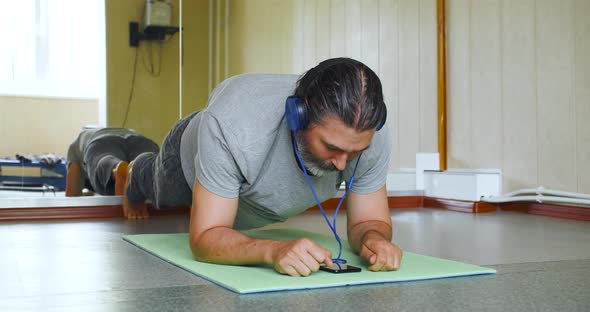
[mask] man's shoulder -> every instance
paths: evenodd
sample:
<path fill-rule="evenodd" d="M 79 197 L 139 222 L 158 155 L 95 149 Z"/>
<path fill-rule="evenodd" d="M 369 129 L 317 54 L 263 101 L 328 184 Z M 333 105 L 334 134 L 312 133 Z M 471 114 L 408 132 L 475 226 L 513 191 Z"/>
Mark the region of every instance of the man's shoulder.
<path fill-rule="evenodd" d="M 220 84 L 213 93 L 205 110 L 209 118 L 213 117 L 222 129 L 232 133 L 244 144 L 256 142 L 268 136 L 272 137 L 282 122 L 284 114 L 285 101 L 287 97 L 293 94 L 297 80 L 297 76 L 293 75 L 263 74 L 243 74 L 229 79 Z"/>
<path fill-rule="evenodd" d="M 392 139 L 388 124 L 386 124 L 382 129 L 376 132 L 371 143 L 370 151 L 374 154 L 379 155 L 385 153 L 390 153 L 392 143 Z"/>
<path fill-rule="evenodd" d="M 278 96 L 282 97 L 286 94 L 291 95 L 294 91 L 298 76 L 294 75 L 274 74 L 266 74 L 248 73 L 234 76 L 225 80 L 218 85 L 210 95 L 206 109 L 210 111 L 233 111 L 243 109 L 249 109 L 251 105 L 264 105 Z"/>
<path fill-rule="evenodd" d="M 299 76 L 291 74 L 283 74 L 261 73 L 245 73 L 230 77 L 223 81 L 219 86 L 226 84 L 230 85 L 234 88 L 247 87 L 257 87 L 261 84 L 265 85 L 270 84 L 295 84 Z"/>

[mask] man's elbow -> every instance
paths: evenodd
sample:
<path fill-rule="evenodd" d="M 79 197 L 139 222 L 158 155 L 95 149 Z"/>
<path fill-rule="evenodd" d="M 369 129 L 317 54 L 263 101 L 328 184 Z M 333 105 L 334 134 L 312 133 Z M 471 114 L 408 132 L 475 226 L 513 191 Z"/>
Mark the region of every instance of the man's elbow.
<path fill-rule="evenodd" d="M 198 235 L 193 235 L 191 234 L 189 239 L 191 251 L 194 259 L 200 262 L 204 262 L 213 263 L 215 259 L 213 255 L 213 247 L 210 239 L 208 239 L 208 230 Z"/>
<path fill-rule="evenodd" d="M 204 252 L 199 250 L 195 248 L 192 248 L 192 254 L 194 259 L 199 262 L 204 262 L 209 263 L 211 262 L 209 257 Z"/>
<path fill-rule="evenodd" d="M 192 235 L 191 233 L 189 240 L 191 251 L 194 259 L 201 262 L 207 262 L 207 249 L 202 241 L 202 234 L 200 235 Z"/>

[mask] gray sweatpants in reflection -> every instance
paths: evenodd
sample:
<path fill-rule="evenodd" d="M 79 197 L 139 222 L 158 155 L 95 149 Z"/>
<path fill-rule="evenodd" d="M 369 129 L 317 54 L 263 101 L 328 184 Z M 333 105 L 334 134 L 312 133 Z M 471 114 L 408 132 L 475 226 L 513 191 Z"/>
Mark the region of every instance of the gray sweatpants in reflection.
<path fill-rule="evenodd" d="M 180 154 L 180 145 L 183 132 L 188 125 L 190 121 L 198 112 L 195 112 L 190 115 L 178 121 L 169 132 L 166 136 L 158 153 L 150 152 L 140 154 L 133 163 L 129 184 L 127 188 L 127 198 L 131 204 L 138 204 L 150 200 L 155 208 L 160 208 L 178 206 L 190 206 L 192 202 L 192 192 L 190 187 L 187 183 L 182 168 Z"/>
<path fill-rule="evenodd" d="M 140 135 L 132 135 L 124 137 L 116 135 L 102 135 L 90 142 L 84 153 L 84 163 L 87 174 L 87 179 L 95 192 L 102 195 L 114 195 L 114 181 L 112 177 L 112 171 L 119 162 L 124 161 L 129 162 L 135 159 L 139 155 L 146 152 L 158 153 L 158 145 L 150 139 Z"/>

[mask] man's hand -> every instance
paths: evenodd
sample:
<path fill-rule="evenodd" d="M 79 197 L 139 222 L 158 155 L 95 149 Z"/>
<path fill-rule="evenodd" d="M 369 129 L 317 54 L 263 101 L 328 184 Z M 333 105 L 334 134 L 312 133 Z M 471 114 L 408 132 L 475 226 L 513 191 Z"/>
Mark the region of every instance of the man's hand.
<path fill-rule="evenodd" d="M 365 259 L 371 264 L 368 269 L 372 271 L 390 271 L 399 269 L 403 253 L 399 247 L 384 239 L 379 237 L 367 237 L 362 243 L 360 251 L 360 256 Z"/>
<path fill-rule="evenodd" d="M 331 252 L 307 238 L 303 238 L 297 240 L 277 242 L 274 248 L 275 249 L 272 255 L 272 263 L 276 271 L 283 274 L 287 274 L 291 276 L 308 276 L 313 272 L 318 272 L 321 263 L 324 263 L 329 266 L 333 265 L 331 258 Z"/>
<path fill-rule="evenodd" d="M 384 271 L 397 270 L 400 266 L 402 255 L 400 248 L 392 243 L 392 224 L 388 206 L 387 193 L 385 185 L 381 189 L 373 193 L 363 194 L 351 193 L 347 201 L 347 226 L 349 242 L 354 251 L 369 262 L 370 265 L 368 269 L 372 271 Z"/>

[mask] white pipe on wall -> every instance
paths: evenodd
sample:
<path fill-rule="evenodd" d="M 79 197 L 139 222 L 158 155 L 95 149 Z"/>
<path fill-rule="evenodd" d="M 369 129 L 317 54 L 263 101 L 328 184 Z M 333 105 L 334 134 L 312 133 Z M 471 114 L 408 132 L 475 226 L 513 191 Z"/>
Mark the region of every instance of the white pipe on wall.
<path fill-rule="evenodd" d="M 535 201 L 541 203 L 545 202 L 564 203 L 583 205 L 587 205 L 590 206 L 590 195 L 580 193 L 568 192 L 556 190 L 546 189 L 541 186 L 535 189 L 523 189 L 508 193 L 502 196 L 490 196 L 482 197 L 481 201 L 492 203 L 502 203 L 522 201 Z"/>
<path fill-rule="evenodd" d="M 523 196 L 501 197 L 482 197 L 481 200 L 482 201 L 490 203 L 505 203 L 510 202 L 529 201 L 535 201 L 541 203 L 545 202 L 564 203 L 569 203 L 573 204 L 586 205 L 590 206 L 590 200 L 574 198 L 551 196 L 538 195 L 536 196 Z"/>
<path fill-rule="evenodd" d="M 508 193 L 502 196 L 504 197 L 508 197 L 520 195 L 534 194 L 541 195 L 551 195 L 558 196 L 575 198 L 590 199 L 590 195 L 586 194 L 570 192 L 560 191 L 556 190 L 546 189 L 541 186 L 535 189 L 523 189 Z"/>

